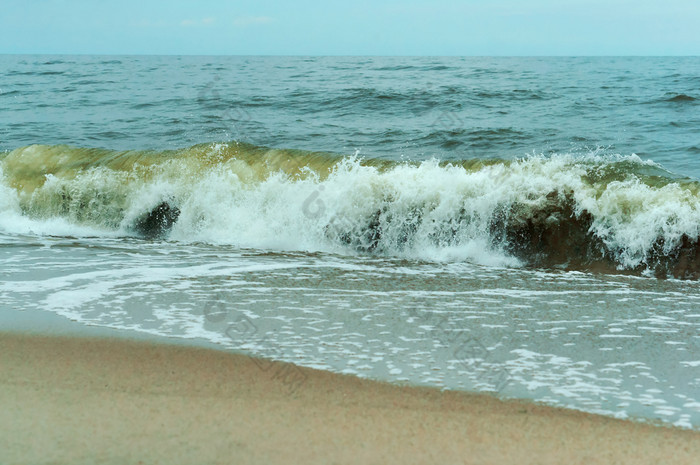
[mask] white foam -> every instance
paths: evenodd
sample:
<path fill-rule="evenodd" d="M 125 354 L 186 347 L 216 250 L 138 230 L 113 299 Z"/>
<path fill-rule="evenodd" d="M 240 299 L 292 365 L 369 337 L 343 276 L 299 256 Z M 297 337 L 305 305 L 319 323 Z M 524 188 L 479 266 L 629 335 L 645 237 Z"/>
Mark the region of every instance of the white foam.
<path fill-rule="evenodd" d="M 30 194 L 20 194 L 5 182 L 0 187 L 0 229 L 12 232 L 66 235 L 130 234 L 134 221 L 164 201 L 174 204 L 181 212 L 169 236 L 171 240 L 233 245 L 248 248 L 349 253 L 373 248 L 389 256 L 440 262 L 467 261 L 490 266 L 519 266 L 503 244 L 494 243 L 492 224 L 494 215 L 511 207 L 536 211 L 551 201 L 551 195 L 572 195 L 577 213 L 588 212 L 593 218 L 591 230 L 609 248 L 621 268 L 632 268 L 647 263 L 653 246 L 662 238 L 664 251 L 669 253 L 686 234 L 690 238 L 700 236 L 700 198 L 678 182 L 656 188 L 642 183 L 636 175 L 601 186 L 586 179 L 612 162 L 647 165 L 636 156 L 603 158 L 593 153 L 585 158 L 568 155 L 534 156 L 509 163 L 488 164 L 477 169 L 442 164 L 433 159 L 417 164 L 396 164 L 384 169 L 365 165 L 355 157 L 341 159 L 325 178 L 307 167 L 294 174 L 274 170 L 261 177 L 245 162 L 234 158 L 210 165 L 187 159 L 172 159 L 154 166 L 119 172 L 99 166 L 63 176 L 51 175 Z M 222 146 L 210 147 L 207 161 L 220 159 Z M 373 236 L 381 223 L 381 238 Z"/>

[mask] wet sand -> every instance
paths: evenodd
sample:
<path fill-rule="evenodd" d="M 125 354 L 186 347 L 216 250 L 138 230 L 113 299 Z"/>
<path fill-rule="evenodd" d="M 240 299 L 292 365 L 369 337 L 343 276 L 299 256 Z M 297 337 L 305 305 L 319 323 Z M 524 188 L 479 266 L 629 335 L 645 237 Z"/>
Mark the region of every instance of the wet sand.
<path fill-rule="evenodd" d="M 699 463 L 700 433 L 625 421 L 518 401 L 501 401 L 490 396 L 397 386 L 200 348 L 152 344 L 148 342 L 0 333 L 0 463 L 5 464 L 296 464 L 357 463 L 494 464 Z"/>

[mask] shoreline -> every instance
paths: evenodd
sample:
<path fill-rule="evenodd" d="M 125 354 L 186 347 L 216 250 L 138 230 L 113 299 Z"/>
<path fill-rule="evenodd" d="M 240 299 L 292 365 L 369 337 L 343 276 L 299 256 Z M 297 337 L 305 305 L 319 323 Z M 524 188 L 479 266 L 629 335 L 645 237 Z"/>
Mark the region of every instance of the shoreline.
<path fill-rule="evenodd" d="M 2 332 L 0 336 L 0 399 L 5 408 L 0 411 L 0 463 L 166 463 L 170 464 L 239 463 L 501 463 L 695 463 L 700 453 L 700 432 L 623 420 L 517 400 L 503 400 L 487 395 L 390 384 L 203 348 L 119 339 L 31 335 Z"/>

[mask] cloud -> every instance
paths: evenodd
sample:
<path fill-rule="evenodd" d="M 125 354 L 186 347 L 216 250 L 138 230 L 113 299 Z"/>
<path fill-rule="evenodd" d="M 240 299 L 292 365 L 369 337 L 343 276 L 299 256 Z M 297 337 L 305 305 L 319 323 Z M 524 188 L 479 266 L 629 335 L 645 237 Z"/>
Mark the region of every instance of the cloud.
<path fill-rule="evenodd" d="M 266 16 L 256 16 L 258 17 L 250 16 L 237 17 L 239 18 L 234 19 L 233 24 L 240 27 L 245 27 L 253 25 L 262 25 L 269 24 L 276 21 L 274 18 Z"/>
<path fill-rule="evenodd" d="M 196 26 L 208 26 L 213 24 L 216 20 L 216 18 L 210 17 L 197 20 L 187 19 L 180 22 L 181 26 L 189 27 Z"/>

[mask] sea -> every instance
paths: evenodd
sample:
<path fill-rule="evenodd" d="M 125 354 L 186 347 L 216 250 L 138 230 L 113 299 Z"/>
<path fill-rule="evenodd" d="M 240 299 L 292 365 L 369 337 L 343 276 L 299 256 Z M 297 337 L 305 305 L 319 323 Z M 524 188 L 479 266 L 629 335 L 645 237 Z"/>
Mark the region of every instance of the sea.
<path fill-rule="evenodd" d="M 15 312 L 34 322 L 49 316 L 83 325 L 167 338 L 252 355 L 262 371 L 284 382 L 291 396 L 304 387 L 304 372 L 279 372 L 274 360 L 393 383 L 477 392 L 657 424 L 700 430 L 700 57 L 515 57 L 32 56 L 4 55 L 0 57 L 0 312 Z"/>

